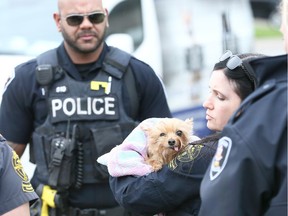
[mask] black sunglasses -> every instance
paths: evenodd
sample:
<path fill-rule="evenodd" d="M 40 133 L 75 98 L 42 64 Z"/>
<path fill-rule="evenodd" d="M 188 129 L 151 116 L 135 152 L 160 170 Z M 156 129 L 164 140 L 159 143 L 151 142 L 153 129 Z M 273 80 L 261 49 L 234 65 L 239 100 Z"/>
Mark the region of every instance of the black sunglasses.
<path fill-rule="evenodd" d="M 98 24 L 103 22 L 105 18 L 105 13 L 101 12 L 92 12 L 94 13 L 82 14 L 72 14 L 65 17 L 67 23 L 71 26 L 77 26 L 81 24 L 86 16 L 88 17 L 89 21 L 93 24 Z"/>
<path fill-rule="evenodd" d="M 243 62 L 241 58 L 236 55 L 232 55 L 234 54 L 229 50 L 228 50 L 220 57 L 219 61 L 227 61 L 225 60 L 229 59 L 226 64 L 226 67 L 230 70 L 234 70 L 238 67 L 240 67 L 244 72 L 251 82 L 252 82 L 255 90 L 256 86 L 256 81 L 246 69 L 243 65 Z"/>

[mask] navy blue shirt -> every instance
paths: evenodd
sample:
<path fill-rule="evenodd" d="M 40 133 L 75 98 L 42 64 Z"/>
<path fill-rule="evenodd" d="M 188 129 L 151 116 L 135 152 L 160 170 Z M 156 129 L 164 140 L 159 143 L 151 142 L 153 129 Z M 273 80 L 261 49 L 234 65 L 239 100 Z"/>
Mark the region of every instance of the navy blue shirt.
<path fill-rule="evenodd" d="M 20 143 L 24 144 L 29 143 L 33 130 L 43 123 L 47 116 L 48 110 L 46 102 L 41 93 L 41 90 L 35 79 L 35 71 L 37 63 L 35 58 L 21 65 L 17 73 L 10 81 L 3 95 L 0 113 L 0 131 L 7 140 L 16 143 Z M 171 113 L 169 109 L 162 83 L 150 66 L 132 56 L 129 64 L 132 70 L 135 80 L 137 93 L 139 100 L 139 108 L 137 116 L 135 120 L 139 122 L 152 117 L 171 117 Z M 83 208 L 104 208 L 117 205 L 111 192 L 109 186 L 108 182 L 104 184 L 92 185 L 84 185 L 81 190 L 71 191 L 71 202 L 75 206 Z M 57 50 L 59 65 L 72 77 L 76 80 L 89 80 L 93 78 L 101 68 L 107 52 L 109 52 L 109 47 L 105 44 L 104 48 L 98 60 L 94 63 L 84 65 L 74 65 L 66 52 L 63 43 Z M 124 107 L 128 114 L 130 113 L 130 103 L 127 89 L 124 85 L 123 90 L 123 100 L 127 102 Z M 37 179 L 32 179 L 33 186 L 38 184 Z M 85 66 L 89 66 L 89 70 L 84 70 L 85 73 L 81 72 Z"/>

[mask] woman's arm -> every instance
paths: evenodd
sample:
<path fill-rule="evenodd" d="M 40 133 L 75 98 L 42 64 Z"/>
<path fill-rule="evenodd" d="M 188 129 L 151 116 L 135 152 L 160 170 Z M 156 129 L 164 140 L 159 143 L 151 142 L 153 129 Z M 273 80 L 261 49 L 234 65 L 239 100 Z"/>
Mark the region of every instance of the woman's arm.
<path fill-rule="evenodd" d="M 110 177 L 110 186 L 117 202 L 125 208 L 133 212 L 143 214 L 156 214 L 162 212 L 168 212 L 175 209 L 185 202 L 185 203 L 194 201 L 199 203 L 200 198 L 199 191 L 200 185 L 204 174 L 214 154 L 214 149 L 204 146 L 191 148 L 191 149 L 175 159 L 167 166 L 165 166 L 157 172 L 153 172 L 144 176 L 132 176 Z"/>

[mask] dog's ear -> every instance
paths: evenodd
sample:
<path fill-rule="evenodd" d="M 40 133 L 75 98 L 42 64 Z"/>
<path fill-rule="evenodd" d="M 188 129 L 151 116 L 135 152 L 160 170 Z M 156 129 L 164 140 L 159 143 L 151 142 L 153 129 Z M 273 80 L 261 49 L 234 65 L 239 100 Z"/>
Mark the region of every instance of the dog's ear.
<path fill-rule="evenodd" d="M 185 121 L 186 123 L 192 125 L 193 127 L 193 118 L 187 118 Z"/>
<path fill-rule="evenodd" d="M 148 133 L 152 130 L 151 126 L 145 125 L 141 125 L 141 129 L 147 134 L 150 134 Z"/>

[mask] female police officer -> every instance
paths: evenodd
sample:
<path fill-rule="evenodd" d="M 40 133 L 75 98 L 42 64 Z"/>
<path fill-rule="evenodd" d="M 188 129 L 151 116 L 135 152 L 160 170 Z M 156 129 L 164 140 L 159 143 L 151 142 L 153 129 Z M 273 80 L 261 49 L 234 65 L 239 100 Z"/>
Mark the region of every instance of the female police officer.
<path fill-rule="evenodd" d="M 257 75 L 258 81 L 257 89 L 241 104 L 241 110 L 240 115 L 232 117 L 224 129 L 218 147 L 223 146 L 227 149 L 226 153 L 222 154 L 223 162 L 219 171 L 215 171 L 214 158 L 203 180 L 201 187 L 201 193 L 202 203 L 199 215 L 219 216 L 244 215 L 287 216 L 287 55 L 281 55 L 248 61 L 246 66 Z M 282 25 L 281 30 L 283 34 L 286 53 L 288 53 L 288 0 L 282 0 Z"/>
<path fill-rule="evenodd" d="M 215 152 L 215 145 L 218 140 L 218 133 L 216 133 L 210 137 L 194 142 L 190 148 L 158 172 L 151 173 L 145 176 L 138 177 L 132 176 L 110 177 L 110 185 L 117 201 L 123 206 L 128 209 L 139 214 L 150 215 L 165 212 L 165 215 L 197 215 L 201 202 L 199 192 L 201 180 Z M 242 61 L 263 55 L 254 54 L 232 55 L 231 51 L 226 51 L 215 66 L 209 82 L 210 93 L 203 105 L 207 110 L 206 114 L 207 124 L 208 128 L 217 132 L 222 131 L 229 118 L 235 111 L 243 100 L 254 90 L 256 83 L 254 75 L 249 73 L 243 66 Z"/>

